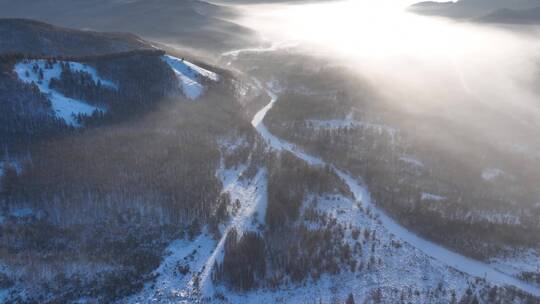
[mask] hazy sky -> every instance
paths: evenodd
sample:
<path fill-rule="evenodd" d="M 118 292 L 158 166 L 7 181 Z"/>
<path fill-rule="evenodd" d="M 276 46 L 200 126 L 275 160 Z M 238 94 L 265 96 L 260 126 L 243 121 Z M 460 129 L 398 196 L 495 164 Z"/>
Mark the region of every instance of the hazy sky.
<path fill-rule="evenodd" d="M 482 137 L 505 141 L 540 129 L 540 99 L 538 95 L 540 48 L 538 29 L 530 28 L 523 32 L 438 18 L 420 16 L 405 12 L 403 8 L 416 1 L 404 0 L 348 0 L 305 4 L 271 4 L 243 6 L 244 15 L 235 21 L 257 30 L 264 37 L 273 43 L 295 43 L 307 52 L 316 52 L 351 67 L 372 81 L 386 97 L 410 111 L 452 119 L 469 126 Z"/>

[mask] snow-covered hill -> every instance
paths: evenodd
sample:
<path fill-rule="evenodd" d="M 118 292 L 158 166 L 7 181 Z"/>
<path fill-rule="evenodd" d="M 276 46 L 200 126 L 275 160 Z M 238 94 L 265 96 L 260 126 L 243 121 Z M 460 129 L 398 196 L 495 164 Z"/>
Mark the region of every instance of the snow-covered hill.
<path fill-rule="evenodd" d="M 422 253 L 444 265 L 450 269 L 454 269 L 469 275 L 475 278 L 483 278 L 489 283 L 504 286 L 511 286 L 519 289 L 540 298 L 540 288 L 515 278 L 510 274 L 505 274 L 487 264 L 477 261 L 471 259 L 446 249 L 441 246 L 421 238 L 414 233 L 402 226 L 376 207 L 371 201 L 370 195 L 366 188 L 361 185 L 357 180 L 345 172 L 337 168 L 334 168 L 335 172 L 346 182 L 358 202 L 361 202 L 363 208 L 372 209 L 378 222 L 387 233 L 406 243 Z M 263 124 L 264 117 L 267 112 L 269 107 L 264 107 L 255 117 L 253 124 L 262 136 L 273 149 L 279 150 L 286 150 L 294 154 L 314 166 L 329 165 L 319 158 L 308 155 L 299 148 L 290 143 L 285 142 L 272 135 Z M 269 95 L 272 96 L 270 107 L 277 101 L 277 95 L 269 90 Z M 348 217 L 351 215 L 351 211 L 342 213 Z M 359 220 L 349 221 L 349 224 L 359 223 Z"/>
<path fill-rule="evenodd" d="M 62 119 L 69 125 L 76 127 L 82 126 L 77 120 L 77 116 L 81 115 L 85 116 L 89 116 L 96 112 L 106 112 L 107 108 L 100 106 L 92 105 L 83 100 L 78 100 L 70 98 L 59 92 L 51 88 L 51 80 L 55 79 L 59 81 L 62 71 L 62 66 L 64 65 L 73 71 L 86 73 L 91 76 L 96 85 L 99 83 L 103 86 L 117 90 L 117 86 L 110 81 L 100 77 L 95 69 L 87 65 L 76 62 L 72 62 L 58 61 L 53 63 L 46 60 L 26 60 L 15 65 L 14 70 L 22 81 L 29 84 L 35 84 L 42 93 L 46 95 L 51 103 L 53 111 L 57 117 Z"/>
<path fill-rule="evenodd" d="M 173 70 L 177 77 L 183 92 L 186 97 L 192 100 L 199 98 L 203 93 L 205 89 L 204 81 L 211 81 L 215 82 L 219 81 L 219 76 L 215 73 L 207 70 L 183 59 L 181 59 L 168 55 L 161 57 Z"/>

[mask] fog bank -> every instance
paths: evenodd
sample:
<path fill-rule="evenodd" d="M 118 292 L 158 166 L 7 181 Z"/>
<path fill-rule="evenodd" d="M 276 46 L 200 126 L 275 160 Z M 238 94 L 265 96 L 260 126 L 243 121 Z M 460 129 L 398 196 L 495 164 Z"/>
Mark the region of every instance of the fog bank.
<path fill-rule="evenodd" d="M 255 30 L 264 38 L 277 45 L 294 43 L 307 54 L 329 57 L 333 62 L 349 67 L 367 79 L 387 101 L 404 111 L 420 117 L 439 118 L 467 131 L 471 137 L 505 146 L 533 151 L 540 147 L 535 136 L 540 128 L 539 70 L 540 56 L 540 32 L 536 27 L 507 28 L 452 21 L 447 19 L 421 16 L 406 12 L 405 8 L 415 1 L 369 0 L 348 0 L 327 2 L 251 5 L 239 6 L 242 15 L 234 21 Z"/>

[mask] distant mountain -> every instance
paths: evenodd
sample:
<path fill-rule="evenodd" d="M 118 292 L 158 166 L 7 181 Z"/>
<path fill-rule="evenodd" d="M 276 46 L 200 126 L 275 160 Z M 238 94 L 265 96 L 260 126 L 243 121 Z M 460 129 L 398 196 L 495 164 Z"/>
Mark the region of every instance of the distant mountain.
<path fill-rule="evenodd" d="M 492 23 L 522 24 L 540 24 L 540 6 L 535 8 L 520 10 L 505 9 L 501 9 L 497 10 L 492 13 L 482 17 L 478 19 L 478 21 Z"/>
<path fill-rule="evenodd" d="M 410 10 L 423 13 L 424 12 L 428 13 L 433 12 L 437 12 L 453 6 L 454 6 L 455 3 L 451 1 L 446 2 L 426 1 L 425 2 L 421 2 L 414 4 L 409 7 Z"/>
<path fill-rule="evenodd" d="M 133 34 L 121 33 L 103 33 L 91 31 L 81 31 L 54 26 L 46 23 L 25 19 L 0 19 L 0 53 L 19 53 L 39 55 L 60 56 L 74 56 L 106 54 L 114 52 L 122 52 L 145 48 L 152 48 L 149 44 Z"/>
<path fill-rule="evenodd" d="M 409 10 L 413 12 L 426 15 L 443 16 L 452 18 L 494 22 L 498 22 L 497 19 L 510 14 L 510 12 L 516 11 L 516 13 L 512 13 L 513 17 L 504 17 L 508 20 L 512 20 L 513 23 L 522 23 L 521 18 L 530 18 L 524 12 L 540 6 L 540 0 L 462 0 L 455 2 L 436 2 L 432 1 L 424 2 L 420 2 L 409 7 Z M 493 17 L 486 17 L 494 14 Z"/>
<path fill-rule="evenodd" d="M 101 31 L 130 32 L 149 39 L 171 44 L 176 44 L 191 48 L 204 48 L 217 52 L 246 45 L 253 39 L 252 31 L 224 19 L 233 16 L 233 11 L 228 8 L 196 0 L 134 0 L 130 1 L 118 0 L 90 0 L 86 1 L 78 0 L 45 0 L 41 1 L 27 0 L 14 1 L 8 0 L 0 0 L 0 17 L 11 18 L 29 18 L 73 28 Z"/>

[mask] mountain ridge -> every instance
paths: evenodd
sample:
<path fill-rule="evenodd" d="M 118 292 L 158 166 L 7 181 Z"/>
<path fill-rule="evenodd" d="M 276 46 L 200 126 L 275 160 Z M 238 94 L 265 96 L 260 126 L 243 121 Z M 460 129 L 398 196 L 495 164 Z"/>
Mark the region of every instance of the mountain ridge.
<path fill-rule="evenodd" d="M 408 10 L 415 13 L 426 15 L 438 16 L 482 22 L 491 23 L 513 23 L 517 24 L 536 23 L 537 15 L 531 16 L 530 10 L 534 11 L 540 7 L 540 1 L 536 0 L 514 0 L 510 1 L 500 0 L 495 0 L 491 1 L 485 0 L 461 0 L 454 2 L 442 2 L 428 1 L 416 3 L 408 7 Z"/>

